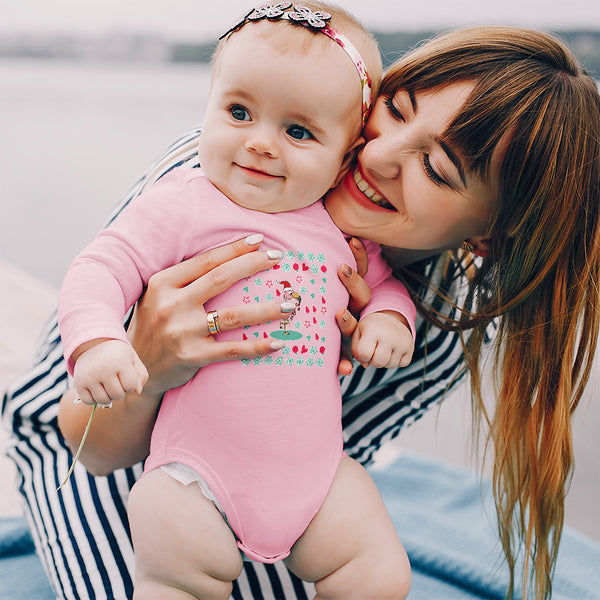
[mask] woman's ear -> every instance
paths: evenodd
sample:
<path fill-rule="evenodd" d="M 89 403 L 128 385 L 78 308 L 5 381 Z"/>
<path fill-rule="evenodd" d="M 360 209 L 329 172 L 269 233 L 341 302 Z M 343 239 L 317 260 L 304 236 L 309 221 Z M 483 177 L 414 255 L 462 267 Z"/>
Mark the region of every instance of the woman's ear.
<path fill-rule="evenodd" d="M 468 238 L 465 242 L 465 246 L 469 245 L 468 246 L 468 250 L 474 254 L 481 257 L 485 257 L 488 255 L 491 242 L 491 238 L 479 237 L 475 238 Z"/>
<path fill-rule="evenodd" d="M 365 143 L 365 139 L 361 136 L 349 147 L 344 156 L 341 164 L 340 171 L 333 185 L 332 184 L 332 189 L 336 187 L 341 182 L 352 162 L 356 156 L 358 149 Z"/>

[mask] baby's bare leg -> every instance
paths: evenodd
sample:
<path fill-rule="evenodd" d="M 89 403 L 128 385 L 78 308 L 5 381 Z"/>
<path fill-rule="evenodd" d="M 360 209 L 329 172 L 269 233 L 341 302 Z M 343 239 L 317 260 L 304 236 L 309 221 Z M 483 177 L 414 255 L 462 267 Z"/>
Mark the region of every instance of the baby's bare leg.
<path fill-rule="evenodd" d="M 238 577 L 242 569 L 242 559 L 233 534 L 214 504 L 204 496 L 197 484 L 182 485 L 159 468 L 144 475 L 133 487 L 128 502 L 128 512 L 135 554 L 135 600 L 228 599 L 232 590 L 232 581 Z"/>
<path fill-rule="evenodd" d="M 294 546 L 286 564 L 290 570 L 304 580 L 315 582 L 318 600 L 371 600 L 402 599 L 407 596 L 410 586 L 410 568 L 409 561 L 377 489 L 371 478 L 361 465 L 349 458 L 343 458 L 325 502 L 307 529 Z"/>

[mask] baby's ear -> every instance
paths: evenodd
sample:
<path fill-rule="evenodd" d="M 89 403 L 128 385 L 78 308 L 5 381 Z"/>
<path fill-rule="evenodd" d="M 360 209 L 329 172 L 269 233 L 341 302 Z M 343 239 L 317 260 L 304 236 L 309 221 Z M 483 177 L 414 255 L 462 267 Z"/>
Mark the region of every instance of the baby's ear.
<path fill-rule="evenodd" d="M 361 146 L 364 145 L 365 141 L 364 137 L 361 136 L 349 147 L 344 156 L 342 162 L 339 173 L 332 187 L 335 188 L 341 181 L 355 158 L 358 151 Z"/>

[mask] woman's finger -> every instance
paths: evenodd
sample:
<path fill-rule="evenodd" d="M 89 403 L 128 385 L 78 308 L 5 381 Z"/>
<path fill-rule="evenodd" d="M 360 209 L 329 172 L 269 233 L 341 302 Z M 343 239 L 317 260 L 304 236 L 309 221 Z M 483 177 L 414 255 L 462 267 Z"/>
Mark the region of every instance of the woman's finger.
<path fill-rule="evenodd" d="M 342 376 L 350 375 L 353 370 L 353 359 L 349 341 L 356 328 L 358 322 L 348 309 L 342 309 L 336 312 L 335 318 L 342 335 L 342 340 L 340 358 L 338 365 L 338 374 Z"/>
<path fill-rule="evenodd" d="M 217 321 L 220 331 L 226 331 L 240 328 L 251 325 L 256 325 L 284 318 L 296 308 L 296 303 L 291 301 L 279 303 L 275 302 L 262 303 L 232 307 L 220 308 L 216 310 L 216 315 Z M 207 318 L 206 329 L 208 335 L 208 320 Z"/>
<path fill-rule="evenodd" d="M 341 309 L 336 312 L 335 318 L 343 338 L 350 338 L 353 334 L 356 328 L 358 322 L 356 318 L 351 314 L 349 310 L 345 309 Z"/>
<path fill-rule="evenodd" d="M 342 264 L 338 270 L 338 276 L 350 294 L 349 306 L 348 307 L 354 315 L 358 315 L 370 300 L 371 295 L 371 291 L 368 285 L 360 274 L 359 274 L 346 264 Z"/>
<path fill-rule="evenodd" d="M 338 365 L 338 375 L 343 376 L 351 375 L 353 371 L 353 362 L 350 354 L 347 356 L 343 355 L 340 358 Z"/>
<path fill-rule="evenodd" d="M 257 250 L 264 239 L 262 234 L 252 234 L 247 237 L 202 253 L 188 259 L 170 267 L 162 271 L 157 275 L 167 283 L 175 287 L 184 287 L 206 274 L 216 267 L 232 259 Z"/>
<path fill-rule="evenodd" d="M 360 276 L 363 277 L 365 276 L 368 270 L 368 257 L 366 249 L 361 241 L 357 238 L 351 238 L 349 242 L 349 246 L 353 254 L 357 264 L 357 271 Z"/>
<path fill-rule="evenodd" d="M 197 353 L 195 359 L 193 354 L 189 355 L 188 362 L 197 368 L 201 368 L 213 363 L 234 360 L 251 359 L 272 353 L 282 349 L 286 345 L 283 341 L 272 339 L 246 340 L 244 341 L 219 341 L 216 337 L 213 344 L 207 344 L 205 340 L 199 340 Z"/>
<path fill-rule="evenodd" d="M 187 285 L 185 291 L 194 297 L 192 304 L 197 306 L 202 305 L 209 299 L 216 296 L 229 288 L 235 283 L 260 271 L 267 270 L 276 264 L 283 256 L 282 250 L 268 250 L 264 252 L 254 252 L 233 258 L 222 264 L 215 266 L 210 270 Z"/>

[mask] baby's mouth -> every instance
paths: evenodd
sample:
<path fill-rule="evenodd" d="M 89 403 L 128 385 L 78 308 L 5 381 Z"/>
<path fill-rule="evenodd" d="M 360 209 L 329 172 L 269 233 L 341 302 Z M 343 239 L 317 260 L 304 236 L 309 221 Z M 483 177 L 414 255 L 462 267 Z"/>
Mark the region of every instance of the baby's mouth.
<path fill-rule="evenodd" d="M 362 176 L 357 166 L 353 173 L 353 178 L 356 185 L 363 195 L 372 202 L 383 208 L 395 210 L 394 206 L 390 204 L 387 200 L 374 190 Z"/>

